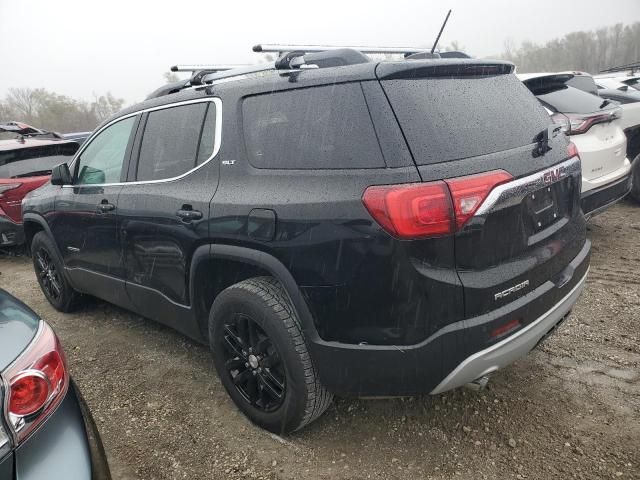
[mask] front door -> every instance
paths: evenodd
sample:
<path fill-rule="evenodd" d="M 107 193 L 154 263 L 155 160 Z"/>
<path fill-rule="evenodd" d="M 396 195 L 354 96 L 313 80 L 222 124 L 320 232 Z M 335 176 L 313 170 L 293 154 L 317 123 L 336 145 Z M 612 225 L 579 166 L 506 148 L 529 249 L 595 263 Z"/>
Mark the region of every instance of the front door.
<path fill-rule="evenodd" d="M 122 188 L 121 182 L 125 177 L 137 117 L 132 116 L 112 124 L 94 137 L 76 159 L 72 167 L 73 185 L 64 186 L 56 198 L 55 211 L 51 222 L 52 230 L 63 257 L 66 270 L 76 288 L 122 306 L 128 305 L 124 283 L 123 263 L 118 220 L 118 197 Z"/>

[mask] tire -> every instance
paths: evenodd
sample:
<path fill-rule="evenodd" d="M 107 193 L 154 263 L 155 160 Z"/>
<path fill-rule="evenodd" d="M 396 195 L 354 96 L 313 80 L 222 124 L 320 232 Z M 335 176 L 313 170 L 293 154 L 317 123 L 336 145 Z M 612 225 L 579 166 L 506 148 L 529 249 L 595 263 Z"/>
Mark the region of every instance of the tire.
<path fill-rule="evenodd" d="M 635 202 L 640 203 L 640 154 L 635 157 L 632 163 L 632 173 L 631 171 L 632 179 L 632 188 L 629 195 Z"/>
<path fill-rule="evenodd" d="M 320 383 L 308 351 L 297 316 L 280 284 L 272 277 L 255 277 L 230 286 L 217 296 L 212 306 L 209 317 L 209 336 L 216 369 L 223 385 L 238 408 L 255 424 L 274 433 L 285 434 L 302 428 L 320 416 L 330 405 L 333 397 Z"/>
<path fill-rule="evenodd" d="M 71 312 L 78 304 L 81 296 L 69 284 L 64 274 L 63 264 L 52 241 L 45 232 L 38 232 L 33 239 L 30 248 L 34 269 L 38 282 L 43 293 L 51 305 L 57 310 L 63 312 Z"/>

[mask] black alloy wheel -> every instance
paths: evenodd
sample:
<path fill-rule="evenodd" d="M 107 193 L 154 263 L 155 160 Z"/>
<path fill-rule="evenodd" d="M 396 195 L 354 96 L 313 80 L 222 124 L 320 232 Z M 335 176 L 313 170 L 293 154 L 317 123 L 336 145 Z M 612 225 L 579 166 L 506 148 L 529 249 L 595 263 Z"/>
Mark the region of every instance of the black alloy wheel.
<path fill-rule="evenodd" d="M 63 288 L 61 280 L 55 264 L 47 251 L 43 248 L 39 248 L 35 254 L 35 262 L 36 272 L 40 280 L 40 283 L 46 295 L 54 301 L 59 300 L 63 292 Z"/>
<path fill-rule="evenodd" d="M 40 287 L 43 293 L 51 305 L 59 311 L 66 312 L 70 312 L 81 303 L 82 297 L 69 283 L 63 270 L 63 263 L 58 254 L 55 246 L 50 237 L 43 231 L 35 234 L 31 243 L 30 248 L 34 269 Z"/>
<path fill-rule="evenodd" d="M 216 296 L 209 314 L 209 339 L 216 370 L 223 386 L 236 406 L 255 424 L 274 433 L 284 434 L 300 429 L 320 416 L 329 406 L 333 397 L 322 385 L 308 351 L 300 322 L 288 296 L 278 281 L 272 277 L 261 276 L 247 279 L 226 288 Z"/>
<path fill-rule="evenodd" d="M 225 367 L 235 387 L 245 400 L 256 408 L 265 412 L 271 412 L 277 410 L 283 403 L 286 392 L 286 375 L 279 353 L 263 329 L 247 315 L 238 313 L 230 321 L 225 323 L 224 327 Z"/>

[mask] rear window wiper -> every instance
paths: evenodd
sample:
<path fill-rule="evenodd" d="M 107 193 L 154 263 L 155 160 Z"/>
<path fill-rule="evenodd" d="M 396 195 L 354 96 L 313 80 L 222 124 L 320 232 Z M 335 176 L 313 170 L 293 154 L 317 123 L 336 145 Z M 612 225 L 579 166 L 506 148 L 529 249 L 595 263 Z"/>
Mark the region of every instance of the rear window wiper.
<path fill-rule="evenodd" d="M 605 99 L 599 107 L 599 109 L 602 109 L 611 103 L 608 99 Z"/>

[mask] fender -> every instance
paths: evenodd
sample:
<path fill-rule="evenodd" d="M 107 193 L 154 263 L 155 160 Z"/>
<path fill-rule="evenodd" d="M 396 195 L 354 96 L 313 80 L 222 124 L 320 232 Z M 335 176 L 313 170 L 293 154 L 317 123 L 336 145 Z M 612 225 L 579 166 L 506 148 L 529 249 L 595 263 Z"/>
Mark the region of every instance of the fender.
<path fill-rule="evenodd" d="M 293 277 L 285 265 L 272 255 L 265 252 L 244 247 L 219 244 L 206 244 L 197 248 L 192 256 L 189 287 L 190 298 L 194 304 L 194 288 L 196 271 L 199 263 L 211 259 L 224 259 L 242 262 L 255 266 L 267 271 L 281 283 L 298 315 L 305 337 L 309 340 L 319 340 L 319 336 L 315 327 L 312 316 L 303 295 Z"/>

